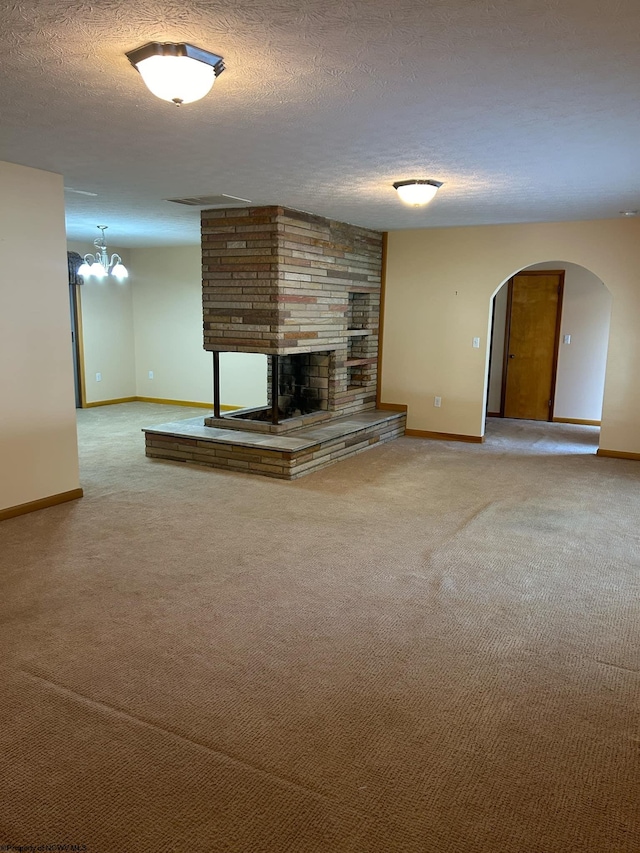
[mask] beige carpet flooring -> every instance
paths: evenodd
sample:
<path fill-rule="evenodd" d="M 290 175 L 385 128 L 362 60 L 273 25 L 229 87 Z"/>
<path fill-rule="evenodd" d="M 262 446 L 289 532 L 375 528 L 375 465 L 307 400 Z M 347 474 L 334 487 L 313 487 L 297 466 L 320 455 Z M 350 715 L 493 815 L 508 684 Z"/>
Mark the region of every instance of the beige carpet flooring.
<path fill-rule="evenodd" d="M 490 420 L 485 446 L 403 438 L 292 483 L 144 459 L 142 427 L 198 411 L 137 403 L 79 412 L 83 500 L 0 523 L 0 851 L 3 845 L 76 844 L 90 853 L 458 853 L 638 853 L 640 846 L 640 463 L 596 458 L 597 428 Z"/>

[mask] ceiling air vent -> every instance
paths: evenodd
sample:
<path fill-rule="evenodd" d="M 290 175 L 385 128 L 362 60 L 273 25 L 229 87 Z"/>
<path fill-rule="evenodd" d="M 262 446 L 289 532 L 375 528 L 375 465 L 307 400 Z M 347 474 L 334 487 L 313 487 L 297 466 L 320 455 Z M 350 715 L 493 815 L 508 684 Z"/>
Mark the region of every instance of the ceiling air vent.
<path fill-rule="evenodd" d="M 250 200 L 225 194 L 201 196 L 165 199 L 166 201 L 196 207 L 216 208 L 217 207 L 223 208 L 230 207 L 241 207 L 247 204 L 252 204 Z"/>

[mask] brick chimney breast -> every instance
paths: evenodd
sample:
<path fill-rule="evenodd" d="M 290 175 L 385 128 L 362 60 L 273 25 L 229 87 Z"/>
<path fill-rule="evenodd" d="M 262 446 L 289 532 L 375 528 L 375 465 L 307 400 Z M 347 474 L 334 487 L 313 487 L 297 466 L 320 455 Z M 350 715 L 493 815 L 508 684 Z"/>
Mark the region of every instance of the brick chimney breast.
<path fill-rule="evenodd" d="M 382 255 L 382 235 L 377 232 L 277 206 L 202 211 L 202 259 L 204 348 L 210 351 L 263 353 L 269 355 L 342 350 L 345 363 L 354 352 L 359 362 L 375 360 L 377 348 Z"/>

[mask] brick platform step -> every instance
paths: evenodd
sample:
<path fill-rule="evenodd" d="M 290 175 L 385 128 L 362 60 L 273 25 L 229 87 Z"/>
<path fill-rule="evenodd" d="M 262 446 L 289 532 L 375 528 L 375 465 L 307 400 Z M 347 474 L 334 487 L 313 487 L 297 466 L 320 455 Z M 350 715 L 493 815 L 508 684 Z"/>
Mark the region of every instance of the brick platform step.
<path fill-rule="evenodd" d="M 151 458 L 184 462 L 290 480 L 295 479 L 404 434 L 407 414 L 372 409 L 345 417 L 333 419 L 328 423 L 298 430 L 294 433 L 280 436 L 223 429 L 205 426 L 203 416 L 145 428 L 146 455 Z"/>

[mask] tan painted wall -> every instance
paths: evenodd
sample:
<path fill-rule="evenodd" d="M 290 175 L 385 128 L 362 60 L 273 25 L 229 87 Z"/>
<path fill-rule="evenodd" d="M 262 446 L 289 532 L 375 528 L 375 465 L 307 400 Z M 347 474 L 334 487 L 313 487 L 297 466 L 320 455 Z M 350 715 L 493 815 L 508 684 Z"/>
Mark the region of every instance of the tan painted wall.
<path fill-rule="evenodd" d="M 555 401 L 553 416 L 557 418 L 581 420 L 601 420 L 611 309 L 611 295 L 604 285 L 594 274 L 580 266 L 559 261 L 551 261 L 544 264 L 536 264 L 533 269 L 565 270 Z M 493 354 L 489 377 L 489 395 L 488 412 L 499 412 L 501 403 L 504 336 L 508 288 L 505 283 L 495 296 L 496 306 L 493 334 Z M 570 335 L 570 343 L 564 343 L 564 335 Z"/>
<path fill-rule="evenodd" d="M 596 221 L 434 229 L 391 232 L 388 239 L 386 292 L 381 390 L 383 402 L 407 403 L 409 428 L 476 436 L 484 433 L 485 387 L 491 297 L 515 271 L 556 257 L 585 267 L 602 280 L 612 294 L 611 326 L 600 444 L 601 448 L 640 454 L 640 385 L 637 381 L 640 357 L 640 220 L 604 220 Z M 481 349 L 472 349 L 472 337 L 481 336 Z M 434 395 L 442 396 L 442 408 L 433 407 Z"/>
<path fill-rule="evenodd" d="M 110 277 L 99 281 L 90 278 L 80 287 L 86 397 L 88 403 L 137 396 L 207 403 L 212 403 L 212 356 L 202 349 L 201 246 L 125 249 L 109 245 L 109 253 L 118 252 L 129 270 L 129 279 L 123 284 Z M 254 406 L 266 404 L 266 359 L 261 355 L 226 353 L 221 355 L 221 396 L 223 404 L 233 406 Z M 93 250 L 92 244 L 69 242 L 68 249 L 83 255 Z M 96 372 L 102 375 L 101 381 L 96 381 Z M 154 378 L 149 380 L 149 371 L 153 372 Z"/>
<path fill-rule="evenodd" d="M 63 180 L 60 175 L 0 162 L 0 509 L 5 509 L 77 489 L 79 485 L 64 214 Z"/>
<path fill-rule="evenodd" d="M 110 275 L 101 280 L 89 276 L 80 288 L 86 403 L 136 396 L 132 288 L 132 278 L 120 282 Z M 124 264 L 131 271 L 130 250 L 111 245 L 107 237 L 108 252 L 110 256 L 115 252 L 121 255 Z M 68 249 L 83 255 L 97 251 L 91 243 L 69 242 Z M 100 381 L 95 378 L 98 372 L 102 377 Z"/>
<path fill-rule="evenodd" d="M 534 269 L 565 269 L 565 280 L 560 335 L 554 417 L 583 420 L 601 420 L 612 302 L 611 294 L 596 275 L 580 266 L 574 264 L 552 261 L 546 264 L 536 265 Z M 572 336 L 569 345 L 564 342 L 564 335 Z"/>
<path fill-rule="evenodd" d="M 267 357 L 261 354 L 245 353 L 220 353 L 220 372 L 221 404 L 231 406 L 248 407 L 265 406 L 267 402 Z"/>
<path fill-rule="evenodd" d="M 136 392 L 138 396 L 211 403 L 213 397 L 212 354 L 203 351 L 201 255 L 200 245 L 190 246 L 130 250 L 133 287 L 133 311 L 135 336 Z M 254 406 L 266 404 L 266 358 L 256 354 L 223 353 L 220 358 L 221 374 L 221 403 L 231 406 Z M 153 371 L 153 379 L 149 379 L 149 371 Z"/>

